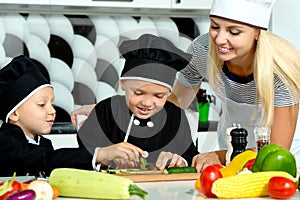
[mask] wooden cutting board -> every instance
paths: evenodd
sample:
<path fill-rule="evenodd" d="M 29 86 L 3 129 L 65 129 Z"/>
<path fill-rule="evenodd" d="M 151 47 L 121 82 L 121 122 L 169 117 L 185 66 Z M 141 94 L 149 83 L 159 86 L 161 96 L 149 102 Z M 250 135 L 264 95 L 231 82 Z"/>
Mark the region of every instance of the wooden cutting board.
<path fill-rule="evenodd" d="M 162 171 L 144 171 L 140 172 L 131 174 L 123 174 L 121 173 L 116 175 L 125 177 L 130 179 L 134 182 L 149 182 L 168 181 L 187 180 L 195 180 L 200 177 L 200 173 L 191 173 L 173 174 L 163 174 Z"/>

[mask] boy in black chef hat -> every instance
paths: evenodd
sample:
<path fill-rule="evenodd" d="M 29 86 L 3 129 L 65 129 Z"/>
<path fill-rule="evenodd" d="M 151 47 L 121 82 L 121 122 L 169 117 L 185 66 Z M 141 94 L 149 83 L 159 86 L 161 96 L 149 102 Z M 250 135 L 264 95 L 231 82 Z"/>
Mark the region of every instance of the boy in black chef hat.
<path fill-rule="evenodd" d="M 3 122 L 0 131 L 0 150 L 1 148 L 0 161 L 1 165 L 0 176 L 12 176 L 15 171 L 18 176 L 30 174 L 31 175 L 40 175 L 42 171 L 46 176 L 49 175 L 52 169 L 60 167 L 65 167 L 85 169 L 91 169 L 95 168 L 96 164 L 99 160 L 97 152 L 90 153 L 86 148 L 70 148 L 54 150 L 51 141 L 42 136 L 50 133 L 56 114 L 53 104 L 54 99 L 53 88 L 50 83 L 41 73 L 36 65 L 28 58 L 22 55 L 15 58 L 7 65 L 0 70 L 0 118 Z"/>
<path fill-rule="evenodd" d="M 125 59 L 125 65 L 120 78 L 120 86 L 126 95 L 117 95 L 97 103 L 87 119 L 79 130 L 79 135 L 82 145 L 92 148 L 100 146 L 100 157 L 103 158 L 99 164 L 104 166 L 115 164 L 119 168 L 125 168 L 137 166 L 139 164 L 140 156 L 147 157 L 147 162 L 153 163 L 157 168 L 162 169 L 166 166 L 170 167 L 175 166 L 180 167 L 190 165 L 194 155 L 199 154 L 192 140 L 190 128 L 186 117 L 184 111 L 167 100 L 172 88 L 177 72 L 185 67 L 189 62 L 191 55 L 184 52 L 177 48 L 170 42 L 165 39 L 149 34 L 141 35 L 137 40 L 124 41 L 119 48 L 120 52 Z"/>

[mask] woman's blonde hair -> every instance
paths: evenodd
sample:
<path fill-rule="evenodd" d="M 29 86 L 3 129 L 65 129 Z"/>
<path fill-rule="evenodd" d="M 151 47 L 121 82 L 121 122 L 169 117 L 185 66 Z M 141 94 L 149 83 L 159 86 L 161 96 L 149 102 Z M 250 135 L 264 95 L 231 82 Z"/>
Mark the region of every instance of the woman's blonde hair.
<path fill-rule="evenodd" d="M 274 76 L 277 76 L 286 84 L 292 99 L 292 103 L 295 104 L 299 102 L 300 80 L 300 54 L 295 47 L 291 45 L 288 41 L 272 33 L 265 30 L 260 30 L 253 62 L 253 68 L 254 80 L 256 84 L 257 98 L 256 109 L 260 101 L 262 109 L 260 119 L 264 121 L 264 125 L 269 127 L 272 125 L 274 113 L 274 98 L 275 94 L 274 89 Z M 208 65 L 208 81 L 214 90 L 219 90 L 220 86 L 220 72 L 224 62 L 218 58 L 214 42 L 210 42 L 209 48 Z M 255 116 L 256 111 L 254 111 L 253 116 Z"/>

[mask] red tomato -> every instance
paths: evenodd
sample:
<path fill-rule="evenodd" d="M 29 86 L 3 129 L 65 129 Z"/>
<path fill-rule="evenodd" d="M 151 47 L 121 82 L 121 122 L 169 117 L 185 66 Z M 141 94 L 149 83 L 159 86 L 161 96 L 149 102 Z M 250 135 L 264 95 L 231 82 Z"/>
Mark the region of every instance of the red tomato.
<path fill-rule="evenodd" d="M 255 157 L 254 159 L 252 159 L 246 162 L 244 166 L 242 167 L 245 168 L 246 168 L 251 171 L 253 165 L 255 161 Z"/>
<path fill-rule="evenodd" d="M 214 181 L 220 178 L 222 178 L 222 173 L 218 170 L 223 167 L 223 166 L 219 164 L 214 164 L 216 165 L 211 165 L 205 168 L 202 172 L 200 176 L 200 180 L 201 190 L 204 195 L 208 197 L 216 197 L 211 191 L 212 185 Z"/>
<path fill-rule="evenodd" d="M 22 186 L 20 182 L 16 181 L 14 181 L 11 187 L 5 194 L 0 197 L 0 200 L 4 200 L 5 199 L 9 196 L 13 194 L 13 193 L 22 189 Z M 0 185 L 3 185 L 4 182 L 1 182 Z"/>
<path fill-rule="evenodd" d="M 273 198 L 280 199 L 284 199 L 292 197 L 295 194 L 297 187 L 295 182 L 287 178 L 283 177 L 273 177 L 269 180 L 268 187 L 268 191 L 269 195 Z"/>

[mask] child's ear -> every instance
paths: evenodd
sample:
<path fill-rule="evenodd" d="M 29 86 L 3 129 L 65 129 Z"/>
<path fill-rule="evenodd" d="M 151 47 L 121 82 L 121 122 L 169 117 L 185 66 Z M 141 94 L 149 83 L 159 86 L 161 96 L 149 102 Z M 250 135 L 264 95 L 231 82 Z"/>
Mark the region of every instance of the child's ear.
<path fill-rule="evenodd" d="M 9 116 L 9 120 L 13 122 L 17 122 L 19 119 L 18 115 L 16 111 L 15 111 Z"/>

